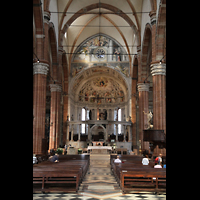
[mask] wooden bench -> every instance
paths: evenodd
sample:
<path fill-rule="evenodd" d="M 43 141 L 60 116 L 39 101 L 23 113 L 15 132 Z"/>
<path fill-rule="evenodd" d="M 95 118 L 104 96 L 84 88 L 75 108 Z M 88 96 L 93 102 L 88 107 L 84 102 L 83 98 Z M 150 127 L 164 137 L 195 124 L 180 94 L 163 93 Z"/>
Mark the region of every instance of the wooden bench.
<path fill-rule="evenodd" d="M 48 192 L 51 191 L 63 191 L 70 192 L 78 191 L 79 184 L 80 184 L 88 169 L 89 165 L 89 156 L 85 155 L 62 155 L 64 156 L 59 156 L 59 161 L 58 163 L 47 161 L 38 164 L 33 166 L 33 190 L 36 191 Z"/>
<path fill-rule="evenodd" d="M 116 178 L 123 192 L 123 193 L 133 191 L 151 191 L 155 192 L 162 191 L 166 191 L 166 169 L 160 168 L 154 168 L 154 162 L 150 161 L 148 165 L 143 165 L 142 162 L 143 156 L 127 155 L 123 155 L 119 156 L 122 162 L 123 163 L 114 163 L 114 161 L 116 157 L 116 155 L 112 155 L 114 156 L 111 156 L 111 167 Z"/>
<path fill-rule="evenodd" d="M 166 190 L 166 169 L 160 168 L 161 169 L 156 168 L 142 169 L 140 168 L 136 169 L 135 167 L 135 169 L 131 171 L 123 170 L 120 175 L 121 185 L 122 192 L 125 193 L 132 191 L 152 191 L 157 193 L 158 192 L 165 192 Z"/>
<path fill-rule="evenodd" d="M 43 192 L 57 191 L 70 192 L 77 192 L 78 190 L 79 185 L 80 175 L 78 172 L 64 171 L 60 172 L 56 171 L 34 171 L 33 174 L 33 184 L 41 185 L 41 187 L 35 187 L 34 186 L 33 191 L 37 191 L 39 190 Z"/>

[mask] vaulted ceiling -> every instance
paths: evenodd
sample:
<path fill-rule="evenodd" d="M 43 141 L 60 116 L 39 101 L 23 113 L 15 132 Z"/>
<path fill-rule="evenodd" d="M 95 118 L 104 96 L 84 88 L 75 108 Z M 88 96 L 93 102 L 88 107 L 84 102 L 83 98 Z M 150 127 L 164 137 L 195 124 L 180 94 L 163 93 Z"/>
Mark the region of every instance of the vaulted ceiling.
<path fill-rule="evenodd" d="M 141 31 L 142 15 L 148 15 L 151 10 L 150 6 L 147 6 L 144 10 L 143 5 L 143 1 L 149 5 L 151 3 L 144 0 L 57 0 L 57 11 L 55 11 L 55 6 L 52 5 L 54 4 L 51 0 L 50 5 L 51 18 L 57 14 L 58 22 L 58 27 L 59 31 L 58 36 L 58 46 L 62 45 L 67 54 L 68 60 L 70 62 L 72 54 L 76 49 L 76 47 L 86 39 L 91 36 L 95 34 L 102 33 L 111 36 L 123 46 L 126 50 L 128 54 L 135 54 L 137 50 L 136 46 L 141 44 Z"/>

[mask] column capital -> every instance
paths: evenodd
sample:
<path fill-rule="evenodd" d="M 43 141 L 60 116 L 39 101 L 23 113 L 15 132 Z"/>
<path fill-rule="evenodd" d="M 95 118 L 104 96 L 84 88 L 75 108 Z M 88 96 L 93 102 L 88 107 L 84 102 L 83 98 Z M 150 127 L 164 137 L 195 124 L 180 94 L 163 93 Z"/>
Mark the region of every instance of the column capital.
<path fill-rule="evenodd" d="M 154 25 L 156 22 L 156 11 L 152 11 L 149 13 L 151 24 L 152 25 Z"/>
<path fill-rule="evenodd" d="M 49 69 L 49 65 L 47 63 L 43 63 L 39 62 L 40 63 L 35 62 L 37 63 L 33 63 L 33 75 L 38 74 L 43 74 L 47 75 Z"/>
<path fill-rule="evenodd" d="M 140 45 L 138 46 L 137 47 L 137 52 L 141 52 L 141 45 Z"/>
<path fill-rule="evenodd" d="M 159 64 L 161 63 L 155 63 L 150 65 L 151 69 L 151 72 L 152 76 L 157 75 L 165 75 L 166 77 L 166 64 L 164 63 Z"/>
<path fill-rule="evenodd" d="M 44 23 L 45 23 L 49 24 L 51 13 L 48 11 L 44 11 Z"/>
<path fill-rule="evenodd" d="M 59 46 L 58 49 L 58 54 L 61 55 L 63 54 L 64 50 L 63 51 L 63 46 Z"/>
<path fill-rule="evenodd" d="M 57 84 L 49 84 L 50 88 L 50 91 L 53 92 L 61 92 L 62 90 L 62 86 Z"/>
<path fill-rule="evenodd" d="M 150 84 L 148 83 L 139 83 L 137 84 L 138 90 L 139 92 L 144 91 L 149 91 L 149 88 Z"/>

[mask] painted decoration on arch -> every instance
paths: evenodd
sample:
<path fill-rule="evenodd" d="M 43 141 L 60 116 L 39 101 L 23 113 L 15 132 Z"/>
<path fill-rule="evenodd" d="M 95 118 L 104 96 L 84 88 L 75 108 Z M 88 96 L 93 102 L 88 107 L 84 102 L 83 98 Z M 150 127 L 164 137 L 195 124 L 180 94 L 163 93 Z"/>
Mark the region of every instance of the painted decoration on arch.
<path fill-rule="evenodd" d="M 121 87 L 117 82 L 110 78 L 100 77 L 91 80 L 85 83 L 81 88 L 78 95 L 78 100 L 81 102 L 100 103 L 107 103 L 124 102 L 125 98 L 125 95 L 122 88 Z"/>
<path fill-rule="evenodd" d="M 129 68 L 129 58 L 126 51 L 124 47 L 122 47 L 119 43 L 109 36 L 101 34 L 99 37 L 99 35 L 93 36 L 87 39 L 76 49 L 72 58 L 71 62 L 70 77 L 74 77 L 81 72 L 86 69 L 97 66 L 108 66 L 113 67 L 127 77 L 128 77 L 130 73 Z M 98 69 L 93 69 L 96 70 Z"/>

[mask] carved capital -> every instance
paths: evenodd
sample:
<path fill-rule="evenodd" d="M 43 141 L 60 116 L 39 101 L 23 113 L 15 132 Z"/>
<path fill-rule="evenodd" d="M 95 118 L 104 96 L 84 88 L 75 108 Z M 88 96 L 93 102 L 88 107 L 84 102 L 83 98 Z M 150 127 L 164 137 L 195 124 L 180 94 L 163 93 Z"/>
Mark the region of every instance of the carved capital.
<path fill-rule="evenodd" d="M 157 75 L 165 75 L 166 77 L 166 64 L 164 63 L 159 64 L 161 63 L 154 63 L 156 64 L 151 64 L 150 66 L 151 68 L 151 72 L 152 76 Z"/>
<path fill-rule="evenodd" d="M 144 91 L 149 91 L 149 83 L 138 83 L 137 86 L 138 86 L 138 90 L 139 92 Z"/>
<path fill-rule="evenodd" d="M 43 74 L 47 75 L 49 68 L 48 69 L 49 65 L 48 64 L 39 62 L 40 63 L 35 62 L 37 63 L 33 63 L 33 75 L 38 74 Z"/>
<path fill-rule="evenodd" d="M 51 92 L 61 92 L 62 90 L 62 86 L 57 84 L 50 84 L 50 88 Z"/>

